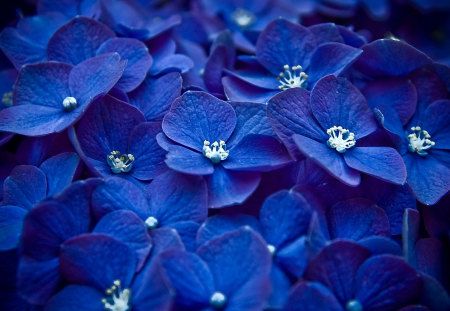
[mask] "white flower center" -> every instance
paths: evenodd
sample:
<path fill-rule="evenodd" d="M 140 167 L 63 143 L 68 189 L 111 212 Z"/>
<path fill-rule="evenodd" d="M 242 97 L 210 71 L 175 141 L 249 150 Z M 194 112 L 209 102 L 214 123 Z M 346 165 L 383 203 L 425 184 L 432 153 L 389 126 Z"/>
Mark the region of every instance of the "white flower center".
<path fill-rule="evenodd" d="M 5 92 L 2 97 L 2 102 L 4 106 L 9 107 L 13 105 L 13 92 Z"/>
<path fill-rule="evenodd" d="M 112 151 L 107 157 L 107 162 L 111 168 L 112 172 L 116 174 L 118 174 L 124 172 L 128 172 L 130 171 L 132 167 L 132 163 L 135 159 L 133 155 L 131 154 L 125 154 L 121 156 L 119 151 Z"/>
<path fill-rule="evenodd" d="M 246 28 L 252 25 L 256 20 L 256 16 L 251 12 L 241 8 L 237 8 L 232 14 L 231 17 L 234 22 L 237 26 L 242 28 Z"/>
<path fill-rule="evenodd" d="M 220 163 L 221 161 L 226 160 L 229 155 L 229 151 L 227 150 L 226 149 L 226 143 L 222 140 L 218 143 L 219 142 L 215 141 L 211 144 L 209 141 L 205 140 L 204 142 L 203 151 L 203 155 L 207 158 L 211 160 L 214 164 Z"/>
<path fill-rule="evenodd" d="M 289 65 L 284 65 L 284 71 L 280 73 L 277 79 L 280 83 L 279 90 L 286 90 L 290 88 L 299 88 L 307 86 L 306 80 L 308 79 L 308 75 L 302 71 L 302 66 L 298 65 L 290 68 Z"/>
<path fill-rule="evenodd" d="M 354 133 L 350 132 L 349 130 L 345 129 L 340 126 L 333 126 L 327 130 L 327 134 L 330 136 L 326 144 L 331 148 L 336 149 L 339 153 L 343 153 L 347 150 L 355 146 L 356 142 L 354 138 Z"/>
<path fill-rule="evenodd" d="M 361 304 L 358 300 L 351 300 L 347 302 L 346 307 L 346 311 L 363 311 L 363 308 Z"/>
<path fill-rule="evenodd" d="M 65 109 L 68 113 L 69 112 L 73 110 L 77 107 L 77 100 L 73 97 L 66 97 L 63 101 L 62 106 L 63 104 L 64 111 Z"/>
<path fill-rule="evenodd" d="M 121 285 L 119 280 L 115 280 L 114 285 L 109 288 L 105 291 L 107 296 L 101 300 L 106 310 L 119 311 L 126 311 L 130 310 L 129 303 L 131 293 L 129 289 L 122 290 Z"/>
<path fill-rule="evenodd" d="M 220 309 L 224 307 L 227 301 L 226 297 L 223 293 L 219 292 L 214 292 L 210 299 L 210 303 L 211 307 L 218 309 Z"/>
<path fill-rule="evenodd" d="M 276 251 L 276 247 L 270 244 L 268 244 L 267 247 L 268 249 L 270 254 L 273 255 L 274 255 Z"/>
<path fill-rule="evenodd" d="M 146 225 L 148 229 L 154 229 L 158 227 L 159 223 L 159 222 L 155 217 L 152 216 L 148 217 L 145 221 L 145 225 Z"/>
<path fill-rule="evenodd" d="M 407 137 L 409 141 L 408 148 L 411 152 L 419 154 L 420 156 L 424 156 L 428 154 L 429 153 L 425 151 L 436 145 L 434 144 L 436 143 L 430 140 L 431 136 L 429 134 L 426 130 L 422 130 L 421 127 L 417 126 L 415 127 L 411 127 L 411 129 L 412 133 L 407 136 Z"/>

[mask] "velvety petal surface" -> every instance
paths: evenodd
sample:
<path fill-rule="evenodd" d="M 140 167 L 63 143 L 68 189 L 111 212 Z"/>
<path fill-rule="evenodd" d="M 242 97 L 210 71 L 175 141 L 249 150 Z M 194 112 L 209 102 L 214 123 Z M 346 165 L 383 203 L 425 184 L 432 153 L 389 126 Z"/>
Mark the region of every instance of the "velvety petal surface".
<path fill-rule="evenodd" d="M 80 159 L 76 153 L 66 152 L 52 157 L 48 159 L 41 164 L 40 169 L 46 174 L 47 180 L 47 188 L 48 186 L 47 195 L 49 196 L 60 192 L 71 183 L 73 179 L 80 162 Z"/>

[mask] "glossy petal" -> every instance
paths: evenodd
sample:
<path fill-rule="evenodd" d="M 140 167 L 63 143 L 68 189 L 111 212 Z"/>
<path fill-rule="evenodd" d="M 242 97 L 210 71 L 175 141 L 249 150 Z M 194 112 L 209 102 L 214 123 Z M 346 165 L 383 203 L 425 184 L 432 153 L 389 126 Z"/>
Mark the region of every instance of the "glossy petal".
<path fill-rule="evenodd" d="M 188 92 L 174 102 L 168 114 L 164 118 L 162 127 L 165 134 L 171 139 L 177 142 L 200 152 L 202 151 L 204 139 L 212 142 L 222 140 L 227 141 L 234 129 L 236 124 L 236 115 L 231 105 L 203 92 Z"/>
<path fill-rule="evenodd" d="M 344 154 L 345 162 L 352 168 L 392 183 L 399 184 L 404 184 L 406 180 L 406 169 L 400 155 L 395 149 L 387 147 L 357 147 L 352 150 Z"/>

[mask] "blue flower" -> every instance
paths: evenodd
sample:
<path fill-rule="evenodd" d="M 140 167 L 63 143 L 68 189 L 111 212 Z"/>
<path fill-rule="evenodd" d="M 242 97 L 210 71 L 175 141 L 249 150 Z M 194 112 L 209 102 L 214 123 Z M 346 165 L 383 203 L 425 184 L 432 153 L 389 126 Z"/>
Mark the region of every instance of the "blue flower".
<path fill-rule="evenodd" d="M 209 207 L 221 207 L 242 202 L 255 190 L 260 180 L 262 171 L 268 171 L 286 165 L 291 160 L 278 141 L 272 137 L 258 134 L 255 130 L 242 134 L 240 130 L 245 130 L 245 122 L 237 122 L 236 113 L 231 105 L 203 92 L 187 92 L 173 103 L 171 109 L 164 119 L 162 126 L 164 133 L 167 137 L 163 142 L 160 138 L 160 145 L 168 151 L 165 163 L 172 169 L 183 173 L 204 176 L 208 185 Z"/>
<path fill-rule="evenodd" d="M 126 61 L 122 61 L 117 53 L 110 53 L 88 59 L 74 67 L 68 64 L 55 62 L 48 62 L 24 66 L 19 73 L 14 90 L 14 105 L 0 112 L 0 130 L 31 136 L 40 136 L 63 131 L 82 117 L 83 113 L 94 99 L 107 93 L 117 82 L 120 78 L 126 65 Z"/>
<path fill-rule="evenodd" d="M 320 80 L 311 92 L 298 88 L 288 90 L 273 97 L 268 104 L 268 114 L 272 125 L 279 136 L 291 152 L 295 154 L 297 148 L 305 155 L 315 160 L 318 164 L 332 175 L 348 185 L 356 186 L 360 184 L 360 172 L 372 175 L 386 181 L 397 184 L 403 184 L 406 179 L 406 169 L 401 157 L 395 149 L 387 147 L 374 147 L 358 146 L 363 138 L 375 132 L 377 125 L 373 115 L 364 98 L 361 94 L 348 80 L 330 75 Z"/>

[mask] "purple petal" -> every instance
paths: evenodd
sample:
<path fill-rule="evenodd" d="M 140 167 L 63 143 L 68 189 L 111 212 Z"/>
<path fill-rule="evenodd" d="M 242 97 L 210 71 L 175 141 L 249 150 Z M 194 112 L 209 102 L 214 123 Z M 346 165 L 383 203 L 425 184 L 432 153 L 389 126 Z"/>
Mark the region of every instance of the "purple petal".
<path fill-rule="evenodd" d="M 130 284 L 135 272 L 136 259 L 133 251 L 123 243 L 113 238 L 103 234 L 93 233 L 78 236 L 67 241 L 61 246 L 60 257 L 60 267 L 61 273 L 70 284 L 88 285 L 103 291 L 112 286 L 115 280 L 119 280 L 124 288 L 127 288 Z"/>
<path fill-rule="evenodd" d="M 343 309 L 331 291 L 326 287 L 319 283 L 315 282 L 309 282 L 301 281 L 295 285 L 292 289 L 287 302 L 284 310 L 289 311 L 314 311 L 318 310 L 339 311 L 343 311 Z"/>
<path fill-rule="evenodd" d="M 258 172 L 229 171 L 218 165 L 214 169 L 214 173 L 206 176 L 206 180 L 208 189 L 208 207 L 213 208 L 218 208 L 230 205 L 238 204 L 244 202 L 256 189 L 259 184 L 262 175 Z"/>
<path fill-rule="evenodd" d="M 10 174 L 5 180 L 3 184 L 3 205 L 12 205 L 22 207 L 28 210 L 32 209 L 35 204 L 47 197 L 47 179 L 43 171 L 35 166 L 27 165 L 21 165 L 15 167 Z"/>
<path fill-rule="evenodd" d="M 333 238 L 344 238 L 354 240 L 356 241 L 366 237 L 374 235 L 381 236 L 390 236 L 389 221 L 384 211 L 373 202 L 365 199 L 352 199 L 340 202 L 332 206 L 328 213 L 328 217 L 330 232 Z"/>
<path fill-rule="evenodd" d="M 273 96 L 280 92 L 277 90 L 268 90 L 260 87 L 254 86 L 233 76 L 227 76 L 222 78 L 222 82 L 226 96 L 230 100 L 237 102 L 242 102 L 265 103 Z"/>
<path fill-rule="evenodd" d="M 228 305 L 230 308 L 234 307 L 239 310 L 260 310 L 270 293 L 270 287 L 265 286 L 270 282 L 270 266 L 271 262 L 269 253 L 265 244 L 258 234 L 248 228 L 243 228 L 225 234 L 206 243 L 199 248 L 197 252 L 204 261 L 208 264 L 215 283 L 215 290 L 219 291 L 229 298 Z"/>
<path fill-rule="evenodd" d="M 139 87 L 129 94 L 130 103 L 138 108 L 144 115 L 148 121 L 160 121 L 169 110 L 172 103 L 181 94 L 182 82 L 180 74 L 176 72 L 172 72 L 156 78 L 148 76 Z"/>
<path fill-rule="evenodd" d="M 352 150 L 344 154 L 345 161 L 348 165 L 350 167 L 354 169 L 392 183 L 401 185 L 405 183 L 406 179 L 406 169 L 401 156 L 395 149 L 387 147 L 357 147 Z"/>
<path fill-rule="evenodd" d="M 162 125 L 164 133 L 171 139 L 177 142 L 200 152 L 202 151 L 204 139 L 212 142 L 222 140 L 227 141 L 234 129 L 236 124 L 236 115 L 231 105 L 203 92 L 193 92 L 189 91 L 174 102 L 169 112 L 165 117 Z"/>
<path fill-rule="evenodd" d="M 415 301 L 420 292 L 422 286 L 422 282 L 416 271 L 407 264 L 400 258 L 390 255 L 379 255 L 371 258 L 364 262 L 359 269 L 355 279 L 355 299 L 359 301 L 365 309 L 371 310 L 387 308 L 392 309 L 396 309 L 407 304 Z"/>
<path fill-rule="evenodd" d="M 251 134 L 244 137 L 237 145 L 230 149 L 230 155 L 226 160 L 222 162 L 223 167 L 230 170 L 249 171 L 260 171 L 258 172 L 269 171 L 284 166 L 292 161 L 290 157 L 283 146 L 279 141 L 272 137 L 264 135 L 259 135 Z"/>
<path fill-rule="evenodd" d="M 402 256 L 402 251 L 401 247 L 397 242 L 390 238 L 381 236 L 369 236 L 358 241 L 358 245 L 359 244 L 369 249 L 372 255 L 390 254 L 398 256 Z"/>
<path fill-rule="evenodd" d="M 106 53 L 115 52 L 119 53 L 121 58 L 127 60 L 127 64 L 122 76 L 115 87 L 125 92 L 130 92 L 140 85 L 145 78 L 148 71 L 152 64 L 152 59 L 145 44 L 138 40 L 131 38 L 111 38 L 103 43 L 96 52 L 96 55 L 100 55 Z"/>
<path fill-rule="evenodd" d="M 450 149 L 450 121 L 450 100 L 439 100 L 429 105 L 425 112 L 425 115 L 423 119 L 423 129 L 427 130 L 431 137 L 432 141 L 434 141 L 436 145 L 432 148 L 448 150 Z"/>
<path fill-rule="evenodd" d="M 144 265 L 152 247 L 152 242 L 144 223 L 134 212 L 127 210 L 116 210 L 102 217 L 93 230 L 94 233 L 104 233 L 124 243 L 134 251 L 137 259 L 137 263 L 136 267 L 137 271 L 141 270 Z"/>
<path fill-rule="evenodd" d="M 357 59 L 362 53 L 361 49 L 356 48 L 343 44 L 335 42 L 330 43 L 326 43 L 319 46 L 315 51 L 311 58 L 311 63 L 307 71 L 308 77 L 307 83 L 312 86 L 323 77 L 330 74 L 337 76 L 346 71 Z"/>
<path fill-rule="evenodd" d="M 300 25 L 292 23 L 284 19 L 279 18 L 268 25 L 260 35 L 257 42 L 256 49 L 256 54 L 258 59 L 272 74 L 277 75 L 283 71 L 283 65 L 295 66 L 300 65 L 304 67 L 308 67 L 311 56 L 316 46 L 315 39 L 312 33 L 306 28 Z"/>
<path fill-rule="evenodd" d="M 403 218 L 402 239 L 404 257 L 407 263 L 414 267 L 417 267 L 417 256 L 415 246 L 419 239 L 420 221 L 420 213 L 416 210 L 408 209 L 405 210 Z"/>
<path fill-rule="evenodd" d="M 313 159 L 318 164 L 332 175 L 348 185 L 352 186 L 356 186 L 360 184 L 360 176 L 359 172 L 348 166 L 345 162 L 343 156 L 336 151 L 330 148 L 325 144 L 325 141 L 321 143 L 301 135 L 294 134 L 292 137 L 298 148 L 307 156 Z"/>
<path fill-rule="evenodd" d="M 336 241 L 323 249 L 310 263 L 305 274 L 306 279 L 320 282 L 331 290 L 344 306 L 348 301 L 354 297 L 353 294 L 354 287 L 353 282 L 357 273 L 358 269 L 361 265 L 370 255 L 369 250 L 355 243 L 344 241 Z"/>
<path fill-rule="evenodd" d="M 346 78 L 337 78 L 330 75 L 320 80 L 311 92 L 311 110 L 324 130 L 326 130 L 334 126 L 341 126 L 346 129 L 355 134 L 356 139 L 364 137 L 375 131 L 377 125 L 370 108 L 367 104 L 364 97 L 355 86 L 353 86 Z"/>
<path fill-rule="evenodd" d="M 96 51 L 103 42 L 115 36 L 114 32 L 104 25 L 92 19 L 78 16 L 59 28 L 52 36 L 47 46 L 47 59 L 53 61 L 59 61 L 75 65 L 96 55 Z"/>
<path fill-rule="evenodd" d="M 172 55 L 168 55 L 155 61 L 154 61 L 153 65 L 150 69 L 149 73 L 152 75 L 159 75 L 174 71 L 182 73 L 185 73 L 191 69 L 194 65 L 192 60 L 188 56 L 181 54 L 174 54 Z"/>

